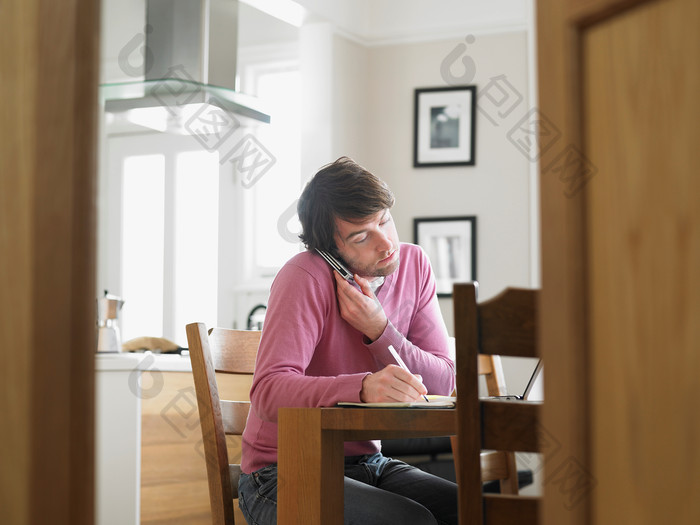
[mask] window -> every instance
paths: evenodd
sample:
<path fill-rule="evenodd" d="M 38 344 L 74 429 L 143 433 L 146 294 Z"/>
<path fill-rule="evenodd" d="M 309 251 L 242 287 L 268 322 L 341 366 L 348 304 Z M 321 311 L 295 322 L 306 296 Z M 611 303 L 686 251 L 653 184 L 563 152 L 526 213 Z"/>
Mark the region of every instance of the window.
<path fill-rule="evenodd" d="M 128 307 L 122 311 L 122 334 L 126 341 L 138 335 L 161 335 L 163 323 L 164 254 L 164 237 L 165 225 L 164 204 L 165 170 L 164 155 L 138 155 L 126 157 L 123 163 L 121 214 L 121 271 L 120 275 L 121 289 L 120 294 L 128 299 Z"/>
<path fill-rule="evenodd" d="M 251 134 L 274 157 L 275 163 L 257 180 L 245 181 L 228 159 L 226 150 L 215 152 L 204 150 L 195 137 L 161 133 L 108 136 L 106 164 L 100 190 L 100 241 L 98 249 L 98 288 L 120 296 L 125 300 L 121 315 L 122 341 L 142 336 L 164 337 L 186 347 L 185 326 L 188 322 L 202 321 L 208 326 L 245 327 L 246 315 L 254 305 L 265 302 L 272 278 L 283 264 L 301 249 L 296 207 L 301 184 L 300 165 L 300 75 L 297 62 L 266 62 L 249 69 L 252 88 L 247 91 L 258 96 L 272 116 L 272 124 L 238 130 L 235 142 Z"/>
<path fill-rule="evenodd" d="M 299 252 L 301 246 L 297 236 L 300 230 L 296 212 L 296 204 L 301 188 L 300 158 L 301 144 L 301 77 L 297 62 L 292 61 L 259 63 L 245 68 L 245 88 L 257 97 L 272 116 L 270 125 L 258 127 L 255 134 L 265 148 L 269 150 L 275 158 L 275 165 L 243 194 L 244 221 L 249 226 L 246 230 L 246 244 L 250 249 L 245 252 L 244 269 L 249 280 L 268 281 L 290 257 Z"/>
<path fill-rule="evenodd" d="M 296 222 L 277 225 L 280 219 L 296 201 L 300 187 L 300 117 L 300 75 L 298 70 L 265 73 L 258 76 L 258 97 L 269 103 L 273 117 L 271 128 L 260 130 L 269 141 L 272 151 L 277 153 L 277 176 L 261 179 L 259 187 L 255 188 L 254 222 L 255 238 L 263 241 L 256 244 L 255 257 L 255 266 L 261 270 L 280 267 L 286 260 L 298 252 L 298 242 L 293 243 L 278 229 L 283 228 L 289 231 L 295 231 Z"/>
<path fill-rule="evenodd" d="M 186 324 L 199 320 L 204 321 L 208 327 L 218 326 L 217 315 L 218 284 L 219 176 L 218 155 L 204 151 L 191 151 L 178 154 L 175 173 L 174 218 L 173 296 L 172 300 L 173 308 L 174 333 L 183 333 Z"/>
<path fill-rule="evenodd" d="M 175 137 L 171 135 L 141 135 L 109 139 L 109 175 L 106 207 L 108 211 L 107 272 L 101 279 L 104 288 L 124 298 L 121 327 L 123 341 L 142 336 L 164 337 L 187 347 L 185 328 L 186 323 L 201 321 L 210 326 L 219 325 L 217 306 L 218 301 L 219 239 L 219 197 L 220 183 L 226 184 L 226 177 L 221 177 L 218 154 L 202 150 L 191 137 Z"/>

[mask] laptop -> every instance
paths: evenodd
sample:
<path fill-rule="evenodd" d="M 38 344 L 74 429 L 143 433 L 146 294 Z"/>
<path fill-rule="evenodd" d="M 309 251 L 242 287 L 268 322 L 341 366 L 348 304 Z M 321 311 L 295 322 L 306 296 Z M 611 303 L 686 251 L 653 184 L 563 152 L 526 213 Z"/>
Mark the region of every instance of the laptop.
<path fill-rule="evenodd" d="M 482 399 L 505 400 L 527 400 L 532 390 L 535 385 L 537 379 L 541 372 L 543 368 L 543 364 L 542 359 L 538 359 L 536 366 L 531 375 L 523 393 L 519 395 L 517 394 L 511 394 L 500 396 L 488 396 L 482 397 Z"/>

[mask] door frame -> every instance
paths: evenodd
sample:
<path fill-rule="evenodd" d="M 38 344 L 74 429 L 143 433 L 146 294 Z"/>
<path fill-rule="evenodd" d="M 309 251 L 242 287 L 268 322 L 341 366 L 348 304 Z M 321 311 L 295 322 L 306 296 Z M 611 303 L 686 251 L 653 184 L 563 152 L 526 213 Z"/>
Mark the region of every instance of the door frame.
<path fill-rule="evenodd" d="M 100 6 L 99 0 L 24 0 L 3 3 L 0 21 L 0 97 L 4 102 L 0 117 L 0 332 L 2 336 L 0 378 L 0 465 L 0 506 L 3 522 L 18 524 L 43 523 L 88 525 L 94 523 L 94 360 L 96 339 L 95 324 L 95 238 Z"/>

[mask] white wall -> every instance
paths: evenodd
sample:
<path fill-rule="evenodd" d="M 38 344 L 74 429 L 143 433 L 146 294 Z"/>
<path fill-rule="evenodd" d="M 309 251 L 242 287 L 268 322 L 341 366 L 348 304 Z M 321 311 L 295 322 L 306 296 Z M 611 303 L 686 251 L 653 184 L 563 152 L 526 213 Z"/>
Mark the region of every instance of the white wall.
<path fill-rule="evenodd" d="M 146 0 L 102 0 L 100 38 L 101 52 L 100 75 L 100 83 L 126 82 L 144 79 L 144 64 L 143 55 L 139 52 L 145 40 L 146 12 Z"/>
<path fill-rule="evenodd" d="M 394 215 L 401 240 L 413 242 L 413 218 L 421 217 L 477 215 L 477 275 L 482 299 L 495 295 L 507 286 L 532 287 L 533 245 L 531 187 L 531 161 L 508 139 L 508 132 L 531 108 L 528 73 L 527 32 L 516 32 L 477 35 L 465 51 L 475 62 L 475 74 L 471 83 L 477 85 L 477 93 L 489 93 L 494 100 L 499 93 L 490 79 L 505 75 L 512 101 L 523 99 L 504 119 L 496 112 L 510 107 L 503 103 L 496 108 L 487 97 L 481 101 L 481 108 L 492 120 L 477 110 L 476 133 L 476 165 L 472 167 L 413 168 L 413 120 L 414 88 L 448 86 L 441 74 L 440 66 L 445 58 L 465 38 L 436 41 L 367 47 L 337 34 L 333 41 L 332 72 L 334 77 L 332 134 L 329 161 L 343 154 L 351 156 L 386 181 L 397 196 Z M 453 331 L 451 298 L 439 300 L 449 330 Z"/>
<path fill-rule="evenodd" d="M 372 50 L 361 44 L 336 35 L 333 41 L 333 60 L 337 65 L 334 69 L 333 82 L 332 86 L 334 96 L 333 113 L 333 123 L 334 135 L 332 145 L 332 157 L 336 158 L 345 155 L 363 162 L 368 158 L 371 137 L 367 132 L 368 121 L 370 120 L 369 101 L 372 83 L 367 77 L 369 73 L 368 64 Z"/>

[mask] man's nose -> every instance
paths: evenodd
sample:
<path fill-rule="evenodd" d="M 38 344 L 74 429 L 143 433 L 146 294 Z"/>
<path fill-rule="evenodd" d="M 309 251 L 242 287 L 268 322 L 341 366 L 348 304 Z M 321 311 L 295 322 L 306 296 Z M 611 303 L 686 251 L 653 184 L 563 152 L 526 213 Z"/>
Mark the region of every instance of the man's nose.
<path fill-rule="evenodd" d="M 379 251 L 387 251 L 391 249 L 393 245 L 391 238 L 387 232 L 381 231 L 378 237 L 378 241 L 377 248 Z"/>

